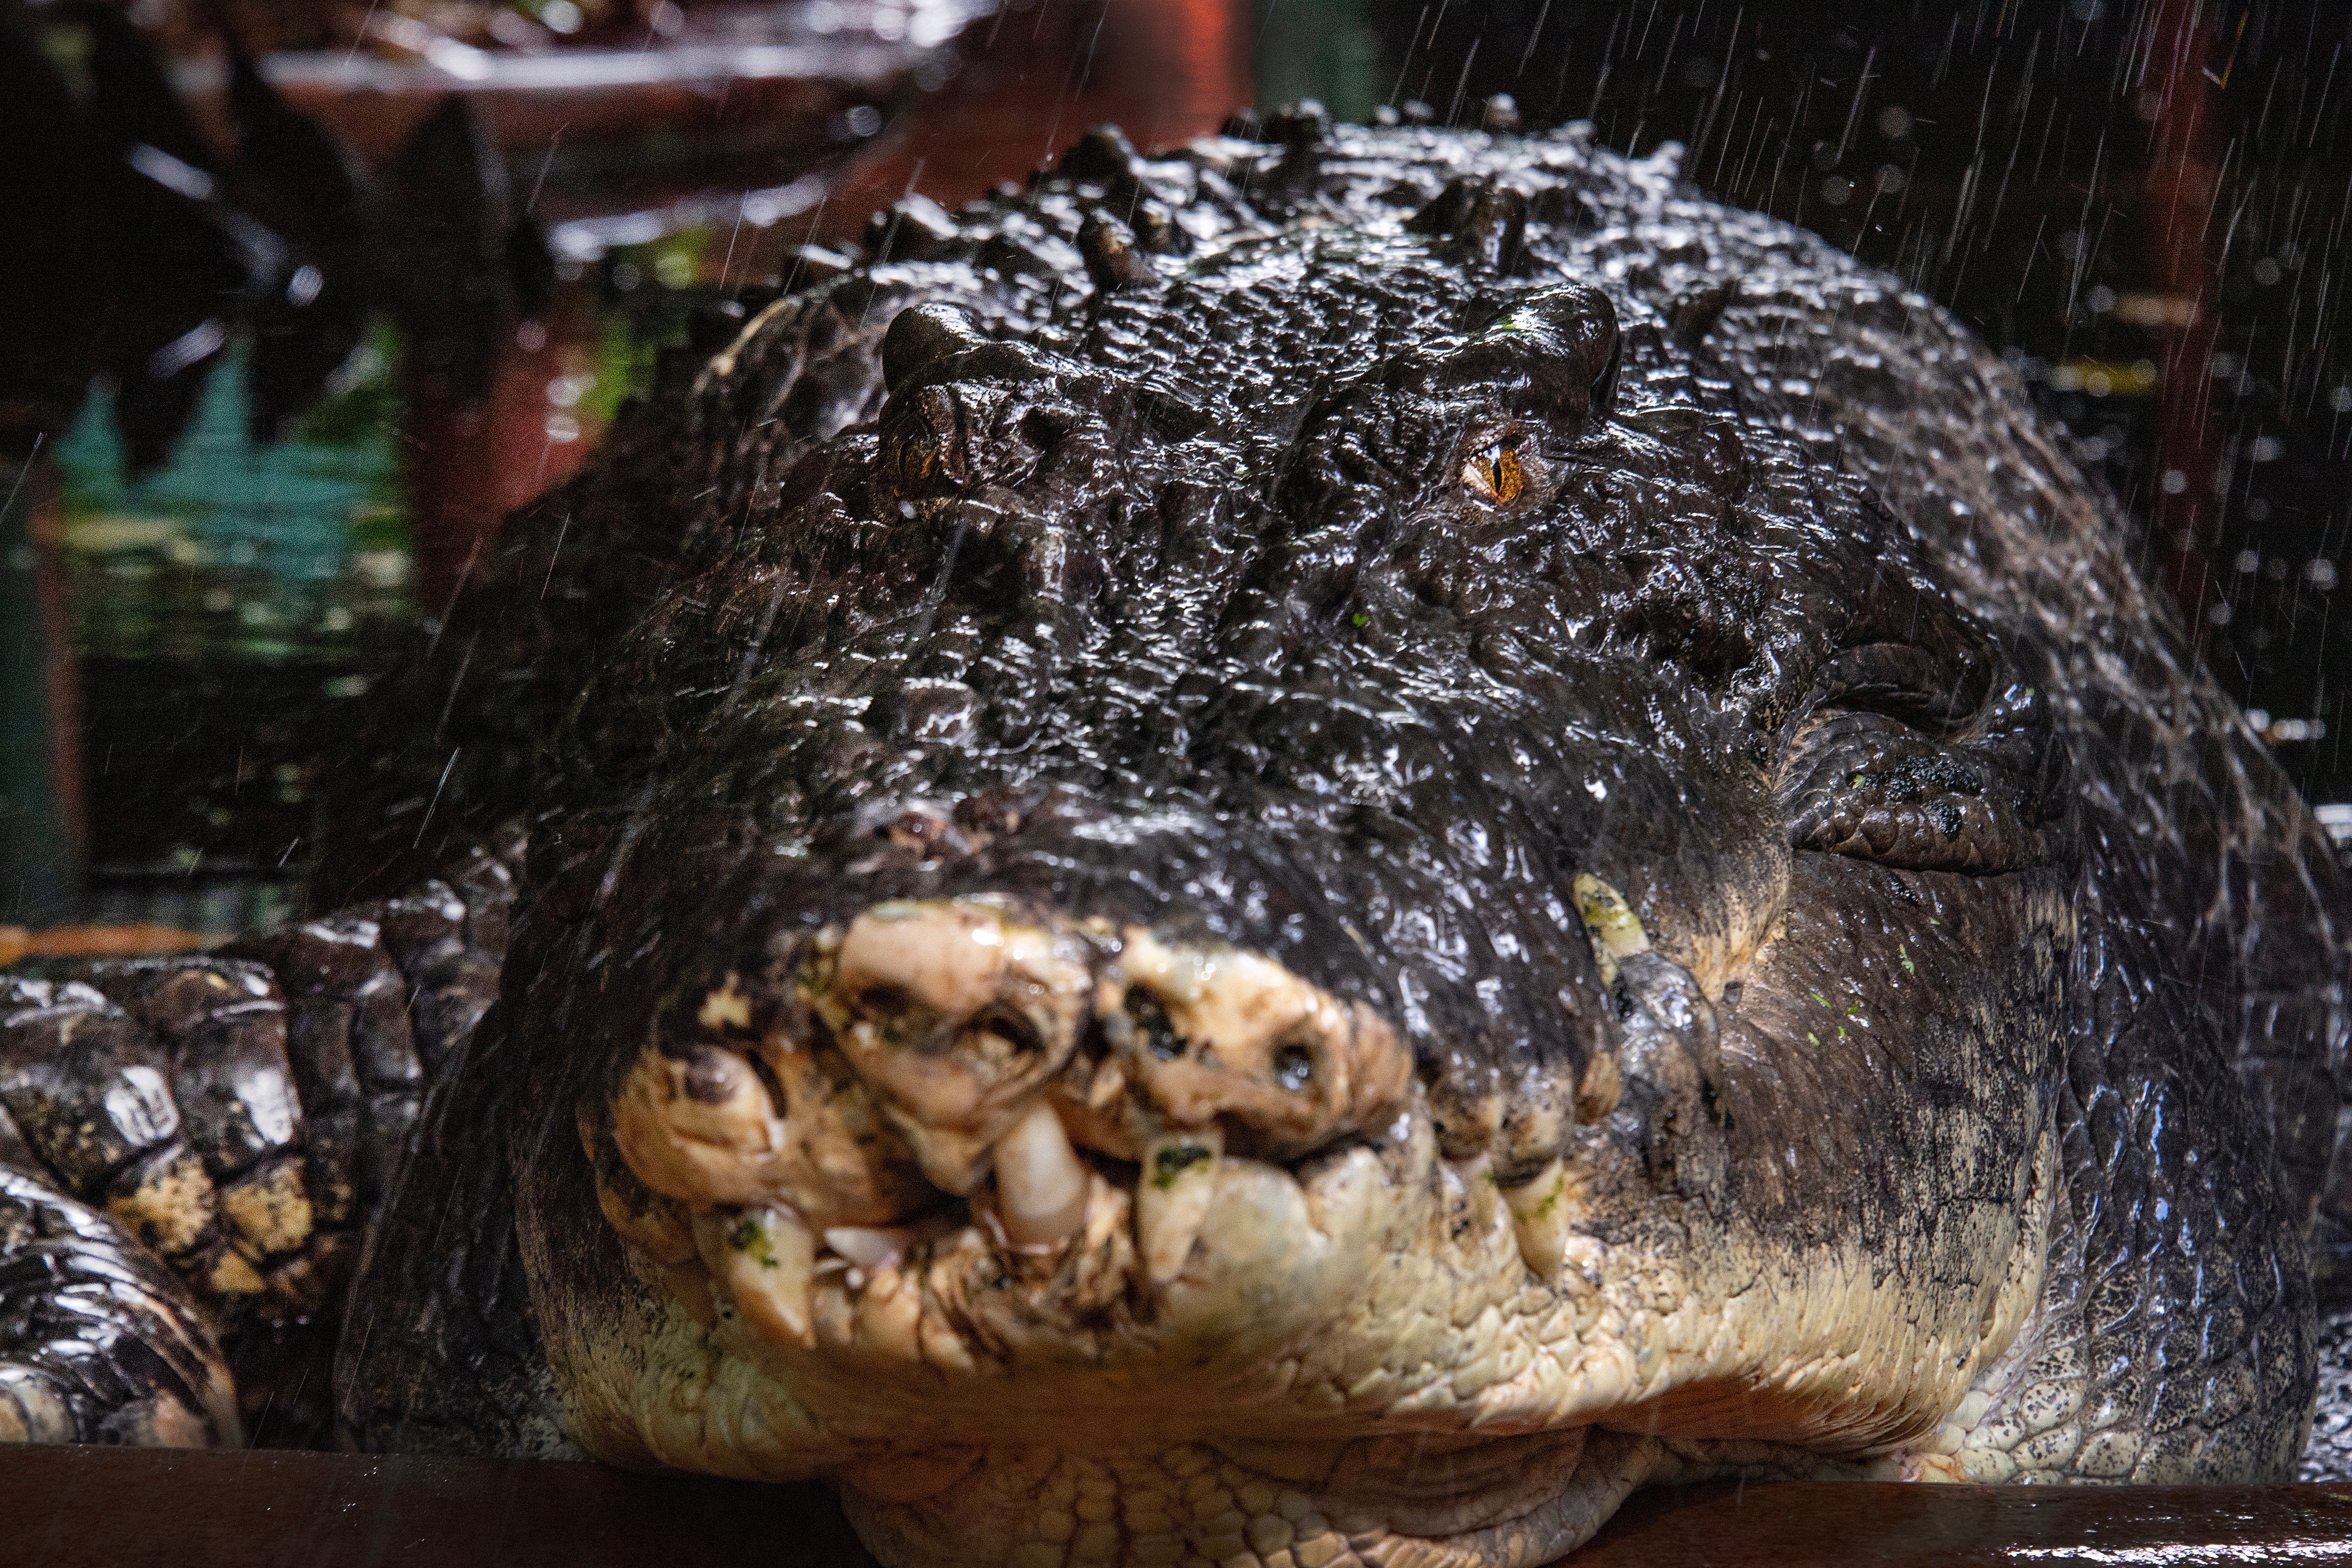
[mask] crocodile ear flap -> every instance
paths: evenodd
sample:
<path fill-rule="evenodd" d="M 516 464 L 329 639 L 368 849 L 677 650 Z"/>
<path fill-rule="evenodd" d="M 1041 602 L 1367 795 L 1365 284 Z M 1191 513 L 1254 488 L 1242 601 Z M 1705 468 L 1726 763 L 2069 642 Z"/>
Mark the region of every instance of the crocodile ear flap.
<path fill-rule="evenodd" d="M 1527 195 L 1487 175 L 1465 175 L 1449 181 L 1438 196 L 1415 213 L 1406 223 L 1408 231 L 1442 236 L 1441 247 L 1477 268 L 1507 274 L 1522 274 L 1527 261 L 1525 233 L 1530 205 Z"/>
<path fill-rule="evenodd" d="M 1613 412 L 1622 366 L 1622 345 L 1615 309 L 1604 292 L 1570 282 L 1528 296 L 1436 363 L 1433 379 L 1437 388 L 1457 394 L 1479 395 L 1501 402 L 1513 415 L 1580 431 L 1595 426 Z"/>

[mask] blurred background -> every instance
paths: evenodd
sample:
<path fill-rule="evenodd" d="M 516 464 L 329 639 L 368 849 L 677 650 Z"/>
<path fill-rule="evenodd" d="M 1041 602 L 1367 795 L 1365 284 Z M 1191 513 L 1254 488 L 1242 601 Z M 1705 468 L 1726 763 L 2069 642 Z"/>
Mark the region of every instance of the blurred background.
<path fill-rule="evenodd" d="M 1142 146 L 1213 133 L 1234 110 L 1316 97 L 1340 116 L 1477 124 L 1499 94 L 1529 129 L 1588 120 L 1603 143 L 1643 156 L 1678 146 L 1683 174 L 1720 198 L 1800 222 L 1952 308 L 1999 348 L 2133 519 L 2135 550 L 2187 611 L 2204 658 L 2331 824 L 2352 838 L 2352 647 L 2331 626 L 2352 520 L 2352 362 L 2337 343 L 2352 188 L 2352 6 L 2185 0 L 1842 4 L 1705 0 L 0 0 L 0 962 L 26 950 L 196 942 L 285 918 L 298 904 L 324 740 L 431 626 L 501 515 L 577 467 L 666 345 L 715 343 L 790 280 L 810 247 L 854 256 L 910 193 L 950 207 L 1031 171 L 1091 122 L 1118 121 Z"/>

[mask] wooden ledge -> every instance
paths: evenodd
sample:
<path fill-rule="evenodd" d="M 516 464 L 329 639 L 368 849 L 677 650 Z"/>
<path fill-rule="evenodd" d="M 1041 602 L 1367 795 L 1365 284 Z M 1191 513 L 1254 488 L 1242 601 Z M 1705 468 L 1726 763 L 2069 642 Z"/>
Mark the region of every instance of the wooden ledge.
<path fill-rule="evenodd" d="M 2109 1564 L 2196 1568 L 2252 1563 L 2352 1565 L 2352 1487 L 2324 1485 L 2216 1487 L 1970 1486 L 1793 1482 L 1744 1488 L 1718 1485 L 1639 1492 L 1586 1549 L 1568 1561 L 1581 1568 L 1792 1568 L 1798 1564 L 1900 1564 L 1906 1568 L 1959 1568 L 1963 1565 Z"/>
<path fill-rule="evenodd" d="M 770 1487 L 698 1478 L 637 1476 L 593 1465 L 264 1451 L 221 1452 L 0 1446 L 0 1560 L 31 1568 L 346 1568 L 416 1564 L 418 1568 L 619 1568 L 673 1563 L 751 1568 L 872 1568 L 828 1492 L 813 1485 Z M 2007 1488 L 1785 1483 L 1669 1489 L 1640 1494 L 1572 1563 L 1580 1568 L 1791 1568 L 1797 1564 L 2126 1564 L 2184 1568 L 2258 1563 L 2352 1565 L 2352 1487 Z"/>
<path fill-rule="evenodd" d="M 27 957 L 87 958 L 147 956 L 188 951 L 205 945 L 208 939 L 203 934 L 152 923 L 122 925 L 68 925 L 37 931 L 0 923 L 0 967 Z"/>

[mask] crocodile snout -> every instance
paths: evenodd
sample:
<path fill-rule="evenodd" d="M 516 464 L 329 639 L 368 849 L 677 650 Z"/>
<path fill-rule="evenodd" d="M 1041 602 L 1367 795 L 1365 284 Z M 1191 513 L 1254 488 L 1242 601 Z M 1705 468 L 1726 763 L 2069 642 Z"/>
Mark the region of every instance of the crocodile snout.
<path fill-rule="evenodd" d="M 1223 1160 L 1293 1161 L 1395 1121 L 1413 1083 L 1411 1054 L 1389 1022 L 1254 952 L 1170 937 L 1142 926 L 1042 915 L 987 896 L 881 902 L 814 934 L 765 989 L 733 973 L 671 1012 L 665 1034 L 645 1047 L 610 1102 L 614 1159 L 598 1161 L 606 1212 L 630 1245 L 775 1338 L 813 1345 L 819 1314 L 813 1293 L 834 1282 L 854 1298 L 934 1258 L 973 1248 L 1034 1261 L 1109 1244 L 1098 1265 L 1160 1289 L 1180 1277 L 1197 1240 Z"/>

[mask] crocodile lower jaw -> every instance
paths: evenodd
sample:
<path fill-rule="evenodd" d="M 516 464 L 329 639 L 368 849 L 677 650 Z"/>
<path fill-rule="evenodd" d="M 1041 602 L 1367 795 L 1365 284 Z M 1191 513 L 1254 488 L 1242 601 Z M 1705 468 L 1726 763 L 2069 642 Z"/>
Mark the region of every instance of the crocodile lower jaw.
<path fill-rule="evenodd" d="M 807 1336 L 779 1335 L 751 1313 L 688 1303 L 679 1271 L 640 1258 L 636 1315 L 572 1362 L 572 1430 L 601 1458 L 762 1479 L 832 1476 L 876 1553 L 890 1564 L 1159 1563 L 1502 1564 L 1543 1563 L 1590 1536 L 1635 1486 L 1710 1474 L 1839 1475 L 1926 1441 L 2005 1342 L 1925 1343 L 1899 1289 L 1874 1286 L 1865 1257 L 1816 1258 L 1797 1286 L 1724 1294 L 1706 1268 L 1660 1254 L 1637 1271 L 1579 1236 L 1554 1282 L 1529 1271 L 1507 1204 L 1470 1168 L 1444 1161 L 1417 1100 L 1395 1139 L 1285 1166 L 1224 1158 L 1185 1269 L 1147 1291 L 1132 1238 L 1130 1195 L 1094 1176 L 1083 1234 L 1059 1251 L 1024 1252 L 979 1224 L 919 1240 L 896 1258 L 819 1253 Z M 2039 1290 L 2029 1225 L 1997 1335 Z"/>
<path fill-rule="evenodd" d="M 866 1543 L 888 1567 L 982 1562 L 1023 1568 L 1205 1563 L 1246 1568 L 1533 1568 L 1586 1542 L 1637 1487 L 1737 1471 L 1780 1479 L 1844 1472 L 1807 1451 L 1754 1443 L 1681 1443 L 1587 1426 L 1504 1437 L 1420 1434 L 1339 1442 L 1192 1444 L 1087 1458 L 1046 1449 L 971 1450 L 920 1469 L 887 1466 L 849 1477 L 844 1502 Z"/>

